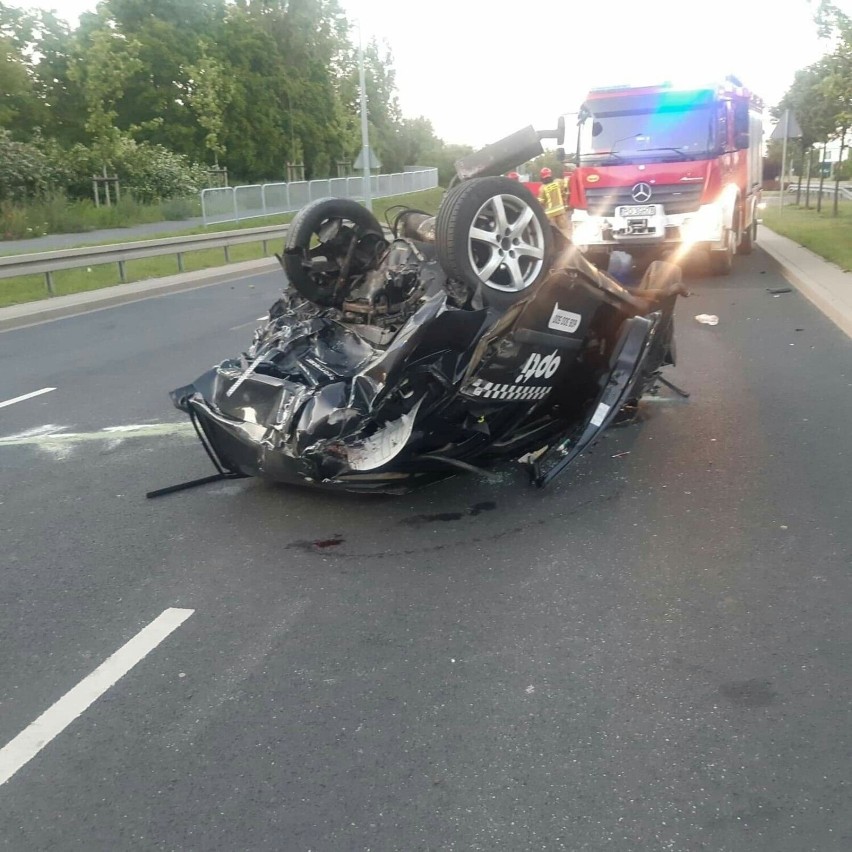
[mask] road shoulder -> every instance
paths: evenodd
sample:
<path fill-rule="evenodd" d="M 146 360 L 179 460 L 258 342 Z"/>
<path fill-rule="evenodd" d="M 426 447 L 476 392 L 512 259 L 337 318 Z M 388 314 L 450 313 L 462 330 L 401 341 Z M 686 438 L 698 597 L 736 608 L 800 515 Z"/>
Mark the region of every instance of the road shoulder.
<path fill-rule="evenodd" d="M 129 302 L 219 283 L 253 274 L 273 271 L 278 265 L 276 258 L 264 258 L 177 275 L 119 285 L 0 308 L 0 332 L 115 306 Z"/>
<path fill-rule="evenodd" d="M 783 275 L 825 315 L 850 337 L 852 337 L 852 275 L 813 252 L 762 225 L 758 245 L 779 264 Z"/>

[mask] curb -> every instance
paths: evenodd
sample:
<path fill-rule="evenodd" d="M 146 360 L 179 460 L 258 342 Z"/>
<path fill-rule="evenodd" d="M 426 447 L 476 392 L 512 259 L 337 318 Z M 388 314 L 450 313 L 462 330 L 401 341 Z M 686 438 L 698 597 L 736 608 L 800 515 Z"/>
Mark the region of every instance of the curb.
<path fill-rule="evenodd" d="M 766 235 L 756 244 L 778 264 L 784 277 L 790 283 L 829 319 L 852 339 L 852 274 L 846 272 L 839 266 L 825 259 L 788 238 L 776 233 L 764 225 L 760 228 Z"/>
<path fill-rule="evenodd" d="M 119 285 L 0 308 L 0 332 L 11 330 L 112 307 L 131 302 L 221 283 L 250 274 L 269 272 L 280 268 L 276 258 L 262 259 L 235 263 L 225 267 L 215 267 L 194 272 Z"/>

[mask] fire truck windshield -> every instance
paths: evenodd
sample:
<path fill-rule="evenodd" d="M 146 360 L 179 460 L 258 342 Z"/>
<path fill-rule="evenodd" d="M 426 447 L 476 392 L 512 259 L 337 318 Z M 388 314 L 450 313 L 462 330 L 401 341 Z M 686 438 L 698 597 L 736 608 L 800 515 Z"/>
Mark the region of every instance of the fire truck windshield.
<path fill-rule="evenodd" d="M 581 162 L 592 164 L 628 162 L 638 159 L 691 160 L 711 156 L 715 145 L 715 112 L 712 102 L 705 98 L 690 101 L 683 97 L 675 98 L 656 95 L 633 95 L 597 99 L 586 104 L 579 126 L 579 150 Z"/>

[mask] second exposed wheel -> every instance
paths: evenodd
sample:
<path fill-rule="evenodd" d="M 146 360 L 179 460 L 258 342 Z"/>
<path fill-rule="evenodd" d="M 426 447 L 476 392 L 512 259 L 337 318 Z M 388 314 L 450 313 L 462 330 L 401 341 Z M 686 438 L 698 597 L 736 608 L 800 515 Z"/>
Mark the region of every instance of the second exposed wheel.
<path fill-rule="evenodd" d="M 385 244 L 381 225 L 371 212 L 354 200 L 343 198 L 322 198 L 310 203 L 301 209 L 291 222 L 286 237 L 283 258 L 283 265 L 290 284 L 304 297 L 322 306 L 334 306 L 343 299 L 344 293 L 340 285 L 340 277 L 354 274 L 371 261 L 380 245 Z"/>
<path fill-rule="evenodd" d="M 473 286 L 481 286 L 492 295 L 501 295 L 512 300 L 542 279 L 549 269 L 553 242 L 552 228 L 541 206 L 528 190 L 511 179 L 500 177 L 487 177 L 464 182 L 446 195 L 437 214 L 436 237 L 438 257 L 447 274 Z"/>

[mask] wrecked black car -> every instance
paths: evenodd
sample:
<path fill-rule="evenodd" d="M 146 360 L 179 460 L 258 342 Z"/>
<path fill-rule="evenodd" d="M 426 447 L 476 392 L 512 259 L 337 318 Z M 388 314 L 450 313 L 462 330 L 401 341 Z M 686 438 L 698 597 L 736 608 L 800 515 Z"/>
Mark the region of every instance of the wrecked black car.
<path fill-rule="evenodd" d="M 578 457 L 616 418 L 630 415 L 640 397 L 662 381 L 661 368 L 674 362 L 673 314 L 676 297 L 683 292 L 679 267 L 655 261 L 636 288 L 628 290 L 588 262 L 548 220 L 540 204 L 522 184 L 498 175 L 541 151 L 540 134 L 529 128 L 457 163 L 458 180 L 445 194 L 436 217 L 414 209 L 399 209 L 384 229 L 366 208 L 349 199 L 320 199 L 303 208 L 292 221 L 281 260 L 288 282 L 246 351 L 171 393 L 174 404 L 189 415 L 218 472 L 212 478 L 250 476 L 329 489 L 398 492 L 462 471 L 479 472 L 498 459 L 516 460 L 527 466 L 532 483 L 543 487 Z"/>

